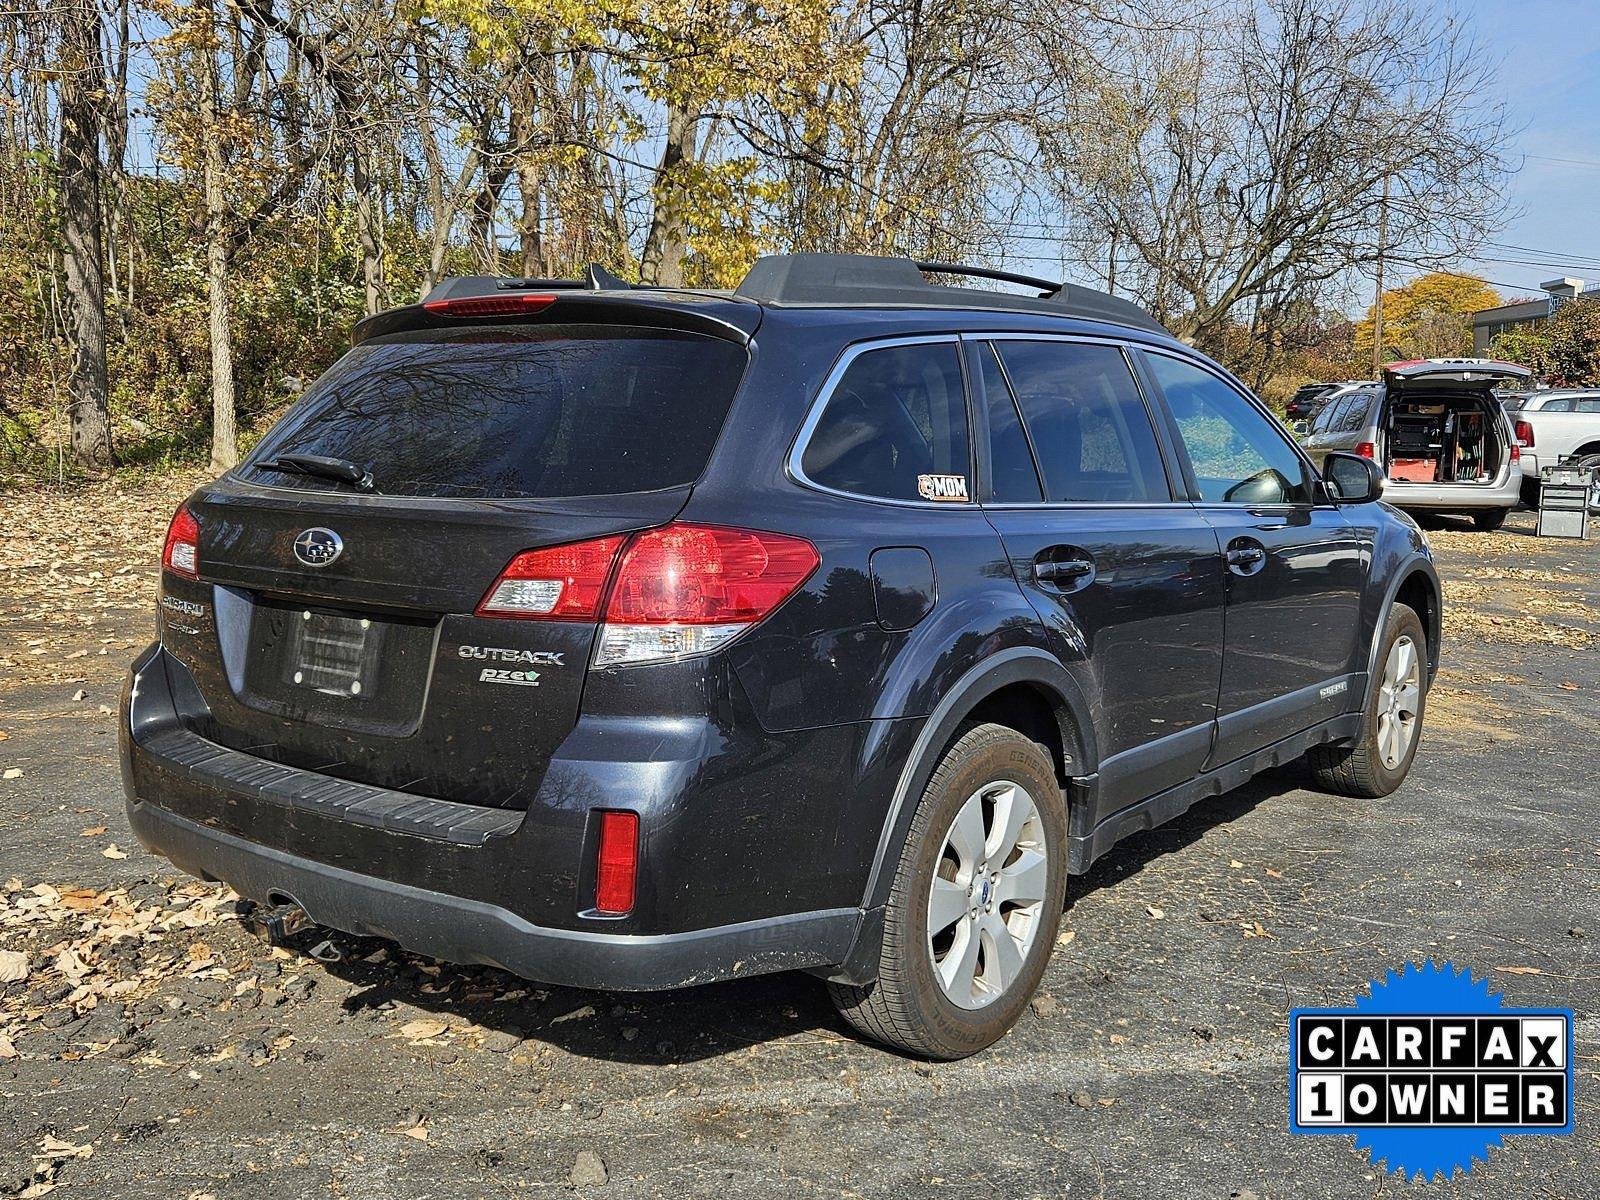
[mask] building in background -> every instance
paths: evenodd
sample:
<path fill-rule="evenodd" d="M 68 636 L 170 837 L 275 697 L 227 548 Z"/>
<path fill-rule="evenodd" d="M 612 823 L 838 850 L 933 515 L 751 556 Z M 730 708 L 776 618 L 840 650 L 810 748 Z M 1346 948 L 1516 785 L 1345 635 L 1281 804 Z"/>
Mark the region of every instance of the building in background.
<path fill-rule="evenodd" d="M 1600 284 L 1586 285 L 1583 279 L 1564 277 L 1542 283 L 1539 288 L 1547 293 L 1544 297 L 1522 300 L 1475 312 L 1473 316 L 1473 355 L 1479 357 L 1487 356 L 1492 340 L 1500 334 L 1521 326 L 1535 326 L 1544 322 L 1563 305 L 1583 294 L 1600 297 Z"/>

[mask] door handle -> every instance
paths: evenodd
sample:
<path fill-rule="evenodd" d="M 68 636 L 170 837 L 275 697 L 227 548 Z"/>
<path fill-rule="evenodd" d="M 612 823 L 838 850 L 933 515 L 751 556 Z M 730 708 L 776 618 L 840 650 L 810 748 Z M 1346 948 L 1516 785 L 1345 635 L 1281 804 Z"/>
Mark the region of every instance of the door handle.
<path fill-rule="evenodd" d="M 1036 560 L 1034 566 L 1034 576 L 1038 581 L 1057 584 L 1079 580 L 1091 575 L 1094 570 L 1094 563 L 1086 557 L 1060 560 Z"/>
<path fill-rule="evenodd" d="M 1246 543 L 1227 547 L 1225 554 L 1225 560 L 1229 568 L 1239 575 L 1253 575 L 1265 564 L 1266 552 L 1262 546 Z"/>

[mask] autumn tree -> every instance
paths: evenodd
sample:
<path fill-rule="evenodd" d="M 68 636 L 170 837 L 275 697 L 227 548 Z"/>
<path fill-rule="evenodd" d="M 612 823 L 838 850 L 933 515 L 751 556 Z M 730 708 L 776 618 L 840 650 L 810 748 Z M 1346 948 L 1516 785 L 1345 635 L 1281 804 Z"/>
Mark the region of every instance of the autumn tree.
<path fill-rule="evenodd" d="M 1560 306 L 1548 320 L 1535 326 L 1513 329 L 1496 336 L 1489 350 L 1494 357 L 1527 366 L 1544 382 L 1555 387 L 1600 387 L 1600 300 L 1579 297 Z"/>
<path fill-rule="evenodd" d="M 102 24 L 96 0 L 70 0 L 60 5 L 59 54 L 57 66 L 60 143 L 61 242 L 70 360 L 68 377 L 72 457 L 80 465 L 97 471 L 111 467 L 112 459 L 107 383 L 107 347 L 103 273 L 101 137 L 106 84 L 102 52 Z"/>
<path fill-rule="evenodd" d="M 1487 282 L 1477 277 L 1448 272 L 1429 272 L 1402 286 L 1384 291 L 1382 298 L 1384 344 L 1380 352 L 1384 361 L 1469 355 L 1472 350 L 1472 313 L 1502 304 L 1502 298 Z M 1366 317 L 1355 326 L 1355 350 L 1364 362 L 1371 360 L 1374 334 L 1374 310 L 1369 306 Z"/>
<path fill-rule="evenodd" d="M 1482 51 L 1454 24 L 1440 22 L 1428 7 L 1406 2 L 1376 7 L 1359 0 L 1243 0 L 1176 11 L 1164 24 L 1102 26 L 1096 68 L 1077 91 L 1040 120 L 1040 151 L 1068 211 L 1066 245 L 1082 266 L 1144 302 L 1174 333 L 1203 348 L 1220 349 L 1242 313 L 1280 314 L 1290 302 L 1383 260 L 1445 266 L 1471 251 L 1495 226 L 1506 138 L 1499 113 L 1482 102 L 1489 69 Z"/>

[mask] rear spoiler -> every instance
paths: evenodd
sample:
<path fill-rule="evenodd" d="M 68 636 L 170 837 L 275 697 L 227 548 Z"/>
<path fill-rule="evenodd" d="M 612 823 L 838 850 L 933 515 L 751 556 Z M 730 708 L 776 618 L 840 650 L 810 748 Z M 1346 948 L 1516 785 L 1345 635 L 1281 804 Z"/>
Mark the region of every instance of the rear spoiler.
<path fill-rule="evenodd" d="M 352 332 L 352 345 L 392 333 L 488 324 L 610 324 L 691 332 L 747 345 L 760 323 L 763 311 L 759 305 L 723 294 L 633 287 L 591 266 L 589 279 L 578 281 L 464 277 L 444 280 L 422 302 L 380 312 L 357 323 Z"/>

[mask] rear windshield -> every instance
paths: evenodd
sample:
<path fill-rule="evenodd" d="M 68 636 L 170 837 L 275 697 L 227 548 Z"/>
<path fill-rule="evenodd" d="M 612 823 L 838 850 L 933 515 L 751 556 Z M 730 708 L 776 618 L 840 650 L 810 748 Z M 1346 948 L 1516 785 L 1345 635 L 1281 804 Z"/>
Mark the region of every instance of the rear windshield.
<path fill-rule="evenodd" d="M 382 494 L 466 498 L 554 498 L 648 491 L 691 483 L 702 473 L 748 360 L 746 350 L 733 343 L 692 334 L 625 327 L 554 325 L 489 327 L 404 333 L 373 339 L 354 348 L 330 368 L 261 443 L 242 469 L 252 479 L 300 488 L 339 489 L 340 483 L 270 468 L 280 454 L 313 454 L 350 460 L 372 473 L 374 488 Z"/>

